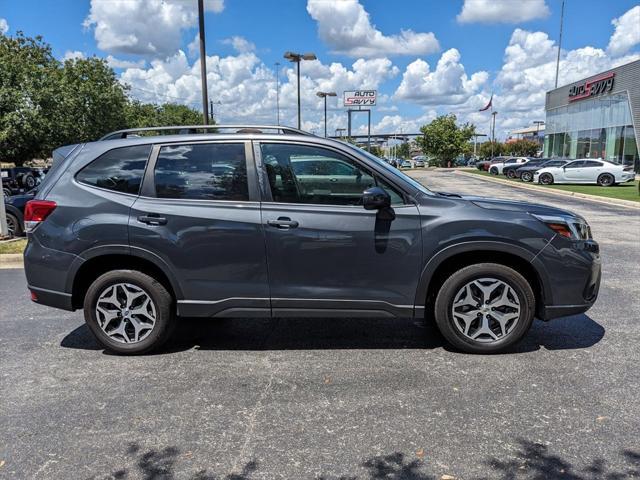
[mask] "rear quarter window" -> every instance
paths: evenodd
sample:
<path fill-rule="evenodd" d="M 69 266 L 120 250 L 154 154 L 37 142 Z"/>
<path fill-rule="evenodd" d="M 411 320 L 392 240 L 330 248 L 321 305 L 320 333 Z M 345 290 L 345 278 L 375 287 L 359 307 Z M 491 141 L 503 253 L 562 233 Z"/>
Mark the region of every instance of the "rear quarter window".
<path fill-rule="evenodd" d="M 140 145 L 136 146 L 116 148 L 103 154 L 82 169 L 76 176 L 77 181 L 84 184 L 119 192 L 131 194 L 138 194 L 151 148 L 151 145 Z"/>

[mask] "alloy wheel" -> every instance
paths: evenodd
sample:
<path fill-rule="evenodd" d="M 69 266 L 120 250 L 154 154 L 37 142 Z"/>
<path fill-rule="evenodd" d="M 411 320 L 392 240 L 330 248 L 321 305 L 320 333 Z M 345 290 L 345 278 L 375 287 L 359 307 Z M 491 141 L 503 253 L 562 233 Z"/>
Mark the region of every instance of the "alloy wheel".
<path fill-rule="evenodd" d="M 12 215 L 7 215 L 6 218 L 7 223 L 8 235 L 13 238 L 16 234 L 17 229 L 16 220 Z"/>
<path fill-rule="evenodd" d="M 513 331 L 519 320 L 521 303 L 517 293 L 509 284 L 496 278 L 485 277 L 473 280 L 461 287 L 455 295 L 451 311 L 455 326 L 460 333 L 474 342 L 489 343 L 501 340 Z"/>
<path fill-rule="evenodd" d="M 528 172 L 523 172 L 521 175 L 521 179 L 525 182 L 530 182 L 532 179 L 532 174 Z"/>
<path fill-rule="evenodd" d="M 122 343 L 130 344 L 142 341 L 152 332 L 156 322 L 156 306 L 148 293 L 138 286 L 128 283 L 118 283 L 106 287 L 99 296 L 95 307 L 98 324 L 104 333 L 113 340 Z"/>
<path fill-rule="evenodd" d="M 553 184 L 553 177 L 551 174 L 545 173 L 541 175 L 539 179 L 540 183 L 545 185 L 549 185 Z"/>
<path fill-rule="evenodd" d="M 597 183 L 601 186 L 608 186 L 612 185 L 614 180 L 612 176 L 608 174 L 603 174 L 598 178 L 598 182 Z"/>

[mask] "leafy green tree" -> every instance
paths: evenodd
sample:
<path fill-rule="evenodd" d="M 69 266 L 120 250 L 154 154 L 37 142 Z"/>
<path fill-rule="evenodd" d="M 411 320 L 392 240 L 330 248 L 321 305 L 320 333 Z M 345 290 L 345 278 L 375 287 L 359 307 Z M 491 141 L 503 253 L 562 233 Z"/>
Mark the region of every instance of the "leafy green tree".
<path fill-rule="evenodd" d="M 501 156 L 504 152 L 504 144 L 497 142 L 487 141 L 479 145 L 478 152 L 479 157 L 483 159 L 489 159 L 493 156 Z M 493 144 L 493 150 L 491 149 Z"/>
<path fill-rule="evenodd" d="M 383 156 L 383 153 L 381 148 L 377 145 L 371 145 L 370 152 L 373 155 L 379 157 L 379 158 Z"/>
<path fill-rule="evenodd" d="M 202 115 L 199 111 L 184 105 L 169 103 L 161 105 L 157 105 L 132 101 L 127 108 L 127 126 L 130 128 L 159 126 L 184 125 L 200 125 L 202 122 Z M 215 123 L 211 120 L 210 123 Z"/>
<path fill-rule="evenodd" d="M 60 64 L 52 55 L 50 46 L 43 42 L 42 37 L 29 38 L 18 32 L 15 37 L 9 37 L 0 33 L 0 161 L 13 162 L 20 165 L 25 161 L 45 154 L 51 150 L 52 138 L 58 120 L 59 85 L 57 72 Z"/>
<path fill-rule="evenodd" d="M 516 156 L 533 156 L 540 150 L 540 146 L 538 142 L 526 139 L 520 139 L 513 142 L 508 143 L 504 145 L 504 150 L 510 154 Z"/>
<path fill-rule="evenodd" d="M 410 146 L 408 142 L 404 142 L 399 145 L 398 144 L 397 152 L 397 156 L 404 159 L 409 159 L 411 156 L 410 150 Z"/>
<path fill-rule="evenodd" d="M 425 154 L 435 159 L 436 163 L 440 166 L 446 166 L 462 153 L 475 132 L 475 126 L 467 123 L 458 127 L 455 115 L 451 114 L 438 117 L 428 124 L 421 127 L 422 136 L 417 138 L 416 141 Z"/>

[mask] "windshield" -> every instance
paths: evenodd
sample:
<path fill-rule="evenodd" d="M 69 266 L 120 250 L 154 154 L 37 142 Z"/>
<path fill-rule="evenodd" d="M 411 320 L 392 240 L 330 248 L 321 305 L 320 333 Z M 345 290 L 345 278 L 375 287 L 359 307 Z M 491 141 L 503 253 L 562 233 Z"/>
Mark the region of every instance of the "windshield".
<path fill-rule="evenodd" d="M 353 150 L 365 156 L 383 168 L 391 174 L 408 183 L 420 191 L 433 196 L 435 194 L 423 185 L 401 171 L 379 158 L 363 149 L 344 141 L 338 140 L 339 142 Z"/>

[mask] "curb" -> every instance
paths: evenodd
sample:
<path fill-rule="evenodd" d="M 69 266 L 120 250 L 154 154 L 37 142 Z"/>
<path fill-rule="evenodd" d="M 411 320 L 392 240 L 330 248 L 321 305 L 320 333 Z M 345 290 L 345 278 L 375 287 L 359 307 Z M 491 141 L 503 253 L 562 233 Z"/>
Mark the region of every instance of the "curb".
<path fill-rule="evenodd" d="M 602 197 L 581 193 L 540 187 L 533 185 L 522 184 L 507 180 L 496 178 L 491 178 L 476 174 L 458 170 L 455 173 L 486 181 L 528 190 L 558 195 L 561 196 L 568 196 L 588 200 L 599 203 L 640 210 L 640 202 L 636 202 L 619 199 L 610 199 L 606 197 Z"/>
<path fill-rule="evenodd" d="M 13 254 L 0 254 L 0 269 L 23 268 L 24 264 L 23 263 L 23 254 L 19 253 Z"/>

